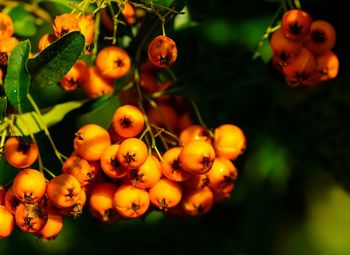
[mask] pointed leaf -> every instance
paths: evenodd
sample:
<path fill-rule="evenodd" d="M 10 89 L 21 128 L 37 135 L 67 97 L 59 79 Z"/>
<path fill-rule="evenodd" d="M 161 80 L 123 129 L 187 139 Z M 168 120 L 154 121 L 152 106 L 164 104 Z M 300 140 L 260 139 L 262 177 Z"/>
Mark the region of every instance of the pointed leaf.
<path fill-rule="evenodd" d="M 32 85 L 43 87 L 41 86 L 56 85 L 62 77 L 67 73 L 77 60 L 80 56 L 84 48 L 85 42 L 84 36 L 78 31 L 74 31 L 65 35 L 59 39 L 49 46 L 44 50 L 35 58 L 28 61 L 28 69 L 32 77 Z"/>
<path fill-rule="evenodd" d="M 8 61 L 7 73 L 4 86 L 5 88 L 5 92 L 11 105 L 21 111 L 21 106 L 25 101 L 29 90 L 30 82 L 30 76 L 28 72 L 26 67 L 30 51 L 30 45 L 29 40 L 21 42 L 15 46 L 10 55 Z"/>

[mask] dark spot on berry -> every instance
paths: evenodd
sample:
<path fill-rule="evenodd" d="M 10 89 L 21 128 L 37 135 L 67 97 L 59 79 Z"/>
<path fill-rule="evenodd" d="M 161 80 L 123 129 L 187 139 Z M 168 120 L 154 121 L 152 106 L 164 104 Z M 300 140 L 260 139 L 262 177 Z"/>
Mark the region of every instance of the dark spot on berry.
<path fill-rule="evenodd" d="M 32 203 L 33 196 L 31 192 L 30 194 L 24 194 L 24 197 L 25 203 L 30 204 L 28 203 Z"/>
<path fill-rule="evenodd" d="M 135 211 L 139 210 L 141 206 L 138 204 L 134 202 L 133 202 L 131 206 L 131 209 Z"/>
<path fill-rule="evenodd" d="M 136 161 L 135 158 L 136 155 L 133 153 L 127 152 L 125 156 L 124 157 L 127 164 L 129 164 L 133 161 Z"/>
<path fill-rule="evenodd" d="M 278 55 L 280 60 L 285 63 L 289 60 L 289 55 L 284 51 L 283 51 Z"/>
<path fill-rule="evenodd" d="M 28 153 L 30 149 L 30 147 L 32 143 L 32 141 L 26 141 L 20 137 L 16 137 L 19 143 L 18 146 L 17 151 L 22 152 L 24 154 Z"/>
<path fill-rule="evenodd" d="M 31 217 L 25 217 L 24 219 L 24 223 L 23 225 L 27 231 L 33 230 L 34 228 L 32 221 L 33 218 Z"/>
<path fill-rule="evenodd" d="M 8 62 L 8 54 L 5 52 L 0 52 L 0 65 L 5 66 L 7 66 Z"/>
<path fill-rule="evenodd" d="M 114 168 L 112 169 L 117 169 L 121 167 L 121 165 L 119 161 L 117 161 L 119 160 L 115 158 L 111 158 L 110 162 L 112 167 Z"/>
<path fill-rule="evenodd" d="M 319 43 L 320 44 L 325 42 L 326 40 L 324 31 L 320 30 L 321 29 L 317 29 L 313 31 L 312 31 L 311 35 L 312 39 L 315 43 Z"/>
<path fill-rule="evenodd" d="M 300 25 L 296 22 L 294 23 L 289 26 L 289 30 L 291 34 L 296 35 L 298 35 L 302 33 L 302 26 Z"/>
<path fill-rule="evenodd" d="M 200 162 L 205 169 L 207 169 L 211 168 L 212 164 L 213 164 L 213 160 L 209 157 L 207 156 L 206 156 L 202 157 L 202 158 L 201 162 Z"/>
<path fill-rule="evenodd" d="M 137 171 L 138 170 L 133 170 L 130 172 L 131 178 L 133 185 L 137 185 L 141 183 L 143 183 L 143 178 L 144 174 L 142 173 L 139 174 Z"/>
<path fill-rule="evenodd" d="M 123 117 L 120 121 L 121 126 L 124 128 L 128 128 L 132 126 L 132 121 L 127 117 Z"/>
<path fill-rule="evenodd" d="M 234 178 L 230 176 L 224 176 L 224 181 L 223 188 L 225 188 L 229 185 L 233 183 L 234 183 Z"/>
<path fill-rule="evenodd" d="M 202 214 L 204 212 L 204 208 L 201 204 L 197 206 L 195 204 L 194 207 L 196 208 L 197 212 L 198 215 Z"/>
<path fill-rule="evenodd" d="M 210 180 L 208 176 L 206 175 L 202 180 L 201 188 L 203 188 L 209 185 Z"/>
<path fill-rule="evenodd" d="M 169 208 L 168 204 L 167 203 L 164 198 L 160 201 L 159 207 L 160 209 L 161 210 L 165 212 L 167 212 Z"/>
<path fill-rule="evenodd" d="M 169 66 L 170 64 L 170 56 L 168 55 L 164 56 L 160 56 L 159 60 L 159 64 L 163 66 Z"/>
<path fill-rule="evenodd" d="M 1 22 L 0 25 L 0 30 L 1 30 L 5 31 L 7 27 L 5 23 Z"/>
<path fill-rule="evenodd" d="M 118 59 L 114 61 L 114 64 L 118 67 L 123 67 L 125 65 L 123 61 L 124 60 L 122 60 L 118 58 Z"/>
<path fill-rule="evenodd" d="M 70 198 L 71 200 L 74 196 L 74 189 L 72 188 L 67 189 L 68 192 L 67 193 L 65 196 Z"/>
<path fill-rule="evenodd" d="M 178 159 L 176 159 L 172 162 L 171 166 L 172 172 L 173 175 L 175 171 L 176 172 L 177 172 L 181 170 L 180 164 Z"/>

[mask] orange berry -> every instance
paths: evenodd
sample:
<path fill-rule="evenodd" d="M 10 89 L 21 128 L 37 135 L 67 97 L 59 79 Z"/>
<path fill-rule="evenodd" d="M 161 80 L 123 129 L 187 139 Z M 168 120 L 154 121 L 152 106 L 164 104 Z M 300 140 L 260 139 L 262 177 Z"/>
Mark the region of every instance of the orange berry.
<path fill-rule="evenodd" d="M 12 186 L 6 191 L 5 198 L 5 205 L 8 210 L 9 211 L 14 215 L 17 207 L 21 202 L 15 195 L 13 191 L 13 186 Z"/>
<path fill-rule="evenodd" d="M 89 77 L 89 69 L 86 63 L 82 60 L 78 60 L 64 77 L 60 80 L 60 84 L 63 89 L 67 91 L 71 91 L 75 90 L 79 86 L 85 86 L 82 84 L 84 84 L 88 81 Z"/>
<path fill-rule="evenodd" d="M 287 66 L 292 59 L 298 54 L 302 47 L 302 41 L 297 41 L 286 38 L 283 32 L 282 27 L 274 32 L 273 33 L 270 40 L 270 46 L 276 58 L 277 63 L 282 66 Z"/>
<path fill-rule="evenodd" d="M 48 216 L 46 224 L 44 226 L 39 232 L 35 233 L 36 236 L 42 240 L 52 240 L 56 238 L 61 231 L 63 227 L 63 221 L 61 213 L 55 208 L 53 207 L 47 207 L 46 210 Z"/>
<path fill-rule="evenodd" d="M 325 53 L 333 48 L 335 44 L 336 40 L 336 33 L 333 26 L 328 22 L 323 20 L 317 20 L 312 22 L 310 34 L 305 38 L 305 43 L 304 41 L 305 47 L 307 47 L 313 54 L 317 54 L 316 55 Z"/>
<path fill-rule="evenodd" d="M 14 31 L 14 25 L 10 16 L 5 13 L 1 12 L 0 13 L 0 40 L 11 37 Z"/>
<path fill-rule="evenodd" d="M 86 54 L 90 54 L 92 53 L 94 38 L 94 19 L 92 15 L 93 14 L 89 14 L 82 16 L 79 20 L 78 25 L 82 34 L 84 35 L 85 41 L 85 48 L 84 53 Z"/>
<path fill-rule="evenodd" d="M 35 233 L 39 231 L 44 227 L 46 223 L 48 218 L 47 211 L 40 206 L 40 204 L 25 204 L 21 203 L 16 209 L 15 214 L 15 218 L 17 226 L 23 231 L 31 233 Z"/>
<path fill-rule="evenodd" d="M 80 84 L 81 87 L 88 96 L 92 98 L 100 97 L 100 96 L 113 93 L 114 85 L 113 81 L 102 76 L 96 68 L 97 67 L 90 67 L 89 69 L 89 73 L 88 78 L 86 82 Z"/>
<path fill-rule="evenodd" d="M 190 172 L 184 170 L 180 165 L 180 159 L 179 159 L 182 149 L 182 147 L 172 147 L 165 152 L 163 156 L 163 162 L 161 162 L 161 173 L 169 179 L 175 181 L 184 181 L 190 178 L 191 174 Z"/>
<path fill-rule="evenodd" d="M 37 170 L 28 168 L 20 171 L 15 177 L 13 183 L 13 191 L 16 197 L 21 201 L 25 203 L 36 203 L 45 195 L 46 189 L 46 182 L 45 178 L 43 174 Z"/>
<path fill-rule="evenodd" d="M 159 67 L 165 68 L 170 66 L 176 61 L 177 57 L 177 50 L 176 43 L 170 38 L 166 36 L 160 35 L 156 37 L 150 42 L 150 43 L 148 47 L 148 57 L 152 64 Z"/>
<path fill-rule="evenodd" d="M 208 173 L 206 174 L 200 174 L 202 175 L 195 174 L 191 174 L 191 177 L 187 180 L 181 183 L 184 189 L 194 191 L 192 190 L 196 190 L 201 189 L 209 185 L 209 180 Z"/>
<path fill-rule="evenodd" d="M 331 51 L 329 51 L 321 55 L 316 56 L 316 69 L 319 74 L 319 79 L 323 81 L 335 78 L 338 74 L 339 66 L 339 61 L 337 55 Z"/>
<path fill-rule="evenodd" d="M 14 217 L 6 207 L 2 205 L 0 205 L 0 227 L 1 225 L 0 232 L 0 239 L 10 236 L 14 229 L 14 224 L 15 222 Z"/>
<path fill-rule="evenodd" d="M 127 23 L 130 25 L 134 24 L 136 20 L 134 7 L 133 6 L 131 3 L 127 2 L 125 2 L 124 7 L 123 11 L 122 9 L 122 14 L 124 17 Z M 121 4 L 118 2 L 117 1 L 118 7 L 121 7 Z"/>
<path fill-rule="evenodd" d="M 108 46 L 99 51 L 96 60 L 96 67 L 103 77 L 110 79 L 117 79 L 122 77 L 126 75 L 130 71 L 131 65 L 131 61 L 129 56 L 127 52 L 123 49 L 119 47 L 113 46 Z"/>
<path fill-rule="evenodd" d="M 202 126 L 198 125 L 191 125 L 186 128 L 181 132 L 179 137 L 184 146 L 185 145 L 190 142 L 196 140 L 201 140 L 206 141 L 210 144 L 211 144 L 211 140 L 209 130 L 206 128 Z"/>
<path fill-rule="evenodd" d="M 152 187 L 160 180 L 161 176 L 161 171 L 157 161 L 159 161 L 152 155 L 148 155 L 147 159 L 146 160 L 142 165 L 135 169 L 131 169 L 129 173 L 129 178 L 132 185 L 139 188 L 148 188 Z"/>
<path fill-rule="evenodd" d="M 128 138 L 137 136 L 143 130 L 145 121 L 142 112 L 136 107 L 132 105 L 124 105 L 120 107 L 114 112 L 112 123 L 113 121 L 113 126 L 118 134 L 123 137 Z"/>
<path fill-rule="evenodd" d="M 118 144 L 113 144 L 105 149 L 101 157 L 100 161 L 101 167 L 104 173 L 109 177 L 113 179 L 117 179 L 126 176 L 129 171 L 129 169 L 121 165 L 121 164 L 118 159 L 118 153 L 120 145 Z"/>
<path fill-rule="evenodd" d="M 4 147 L 5 158 L 8 163 L 17 168 L 26 168 L 32 165 L 36 160 L 38 158 L 39 152 L 38 146 L 32 141 L 28 141 L 26 140 L 22 137 L 16 136 L 12 136 L 6 140 Z"/>
<path fill-rule="evenodd" d="M 151 203 L 158 208 L 163 211 L 167 211 L 168 209 L 176 206 L 181 201 L 182 195 L 182 189 L 180 185 L 176 182 L 170 180 L 166 178 L 161 178 L 149 191 L 149 195 Z"/>
<path fill-rule="evenodd" d="M 77 218 L 81 216 L 83 212 L 83 208 L 86 202 L 87 197 L 85 191 L 82 187 L 81 191 L 78 196 L 76 201 L 72 206 L 63 208 L 60 208 L 60 213 L 63 215 L 70 216 L 74 216 L 72 217 Z"/>
<path fill-rule="evenodd" d="M 39 52 L 40 51 L 42 51 L 54 42 L 57 38 L 54 34 L 44 34 L 40 39 L 38 45 Z"/>
<path fill-rule="evenodd" d="M 57 176 L 50 180 L 47 186 L 47 195 L 50 202 L 55 206 L 59 208 L 65 208 L 73 206 L 78 201 L 80 192 L 81 192 L 81 187 L 79 181 L 73 176 L 69 174 L 62 174 Z"/>
<path fill-rule="evenodd" d="M 110 183 L 100 183 L 93 188 L 91 192 L 89 203 L 89 208 L 92 215 L 93 216 L 103 222 L 110 223 L 114 222 L 120 218 L 115 209 L 113 205 L 113 198 L 117 188 L 114 184 Z"/>
<path fill-rule="evenodd" d="M 300 40 L 304 38 L 309 34 L 311 26 L 312 20 L 311 16 L 307 13 L 301 10 L 296 9 L 285 12 L 284 14 L 281 21 L 282 30 L 285 36 L 290 39 L 295 40 Z"/>
<path fill-rule="evenodd" d="M 218 190 L 222 190 L 227 192 L 231 192 L 233 190 L 234 186 L 234 181 L 237 176 L 237 171 L 233 165 L 233 163 L 231 168 L 229 168 L 228 164 L 221 160 L 221 158 L 215 158 L 214 162 L 212 167 L 208 173 L 209 182 L 208 186 L 213 189 Z"/>
<path fill-rule="evenodd" d="M 80 19 L 76 14 L 69 13 L 65 13 L 55 17 L 53 27 L 54 32 L 56 37 L 59 38 L 64 35 L 70 32 L 75 31 L 80 31 L 79 23 Z"/>
<path fill-rule="evenodd" d="M 242 130 L 238 126 L 231 124 L 225 124 L 218 127 L 214 130 L 214 146 L 217 157 L 223 157 L 231 160 L 235 160 L 238 156 L 242 154 L 246 148 L 246 138 Z"/>
<path fill-rule="evenodd" d="M 285 75 L 286 80 L 289 86 L 293 87 L 301 85 L 303 85 L 311 75 L 316 69 L 316 62 L 314 56 L 307 48 L 303 47 L 300 52 L 291 62 L 288 66 L 284 67 L 283 68 L 283 72 Z"/>
<path fill-rule="evenodd" d="M 124 184 L 117 189 L 113 197 L 113 205 L 114 207 L 120 215 L 126 218 L 135 218 L 145 214 L 145 213 L 149 207 L 150 201 L 148 192 L 142 189 L 140 189 L 128 184 Z"/>
<path fill-rule="evenodd" d="M 212 166 L 215 158 L 215 152 L 212 146 L 205 141 L 200 140 L 196 140 L 190 142 L 184 146 L 180 154 L 180 166 L 185 170 L 192 173 L 197 174 L 204 174 L 208 172 Z"/>
<path fill-rule="evenodd" d="M 225 190 L 215 189 L 211 189 L 213 193 L 214 197 L 214 203 L 219 203 L 229 199 L 231 197 L 232 189 L 231 191 Z M 234 189 L 234 186 L 233 187 Z"/>
<path fill-rule="evenodd" d="M 137 138 L 129 138 L 127 139 L 121 143 L 118 152 L 118 159 L 122 166 L 131 169 L 140 167 L 146 160 L 148 155 L 148 150 L 146 144 L 141 140 Z"/>
<path fill-rule="evenodd" d="M 77 179 L 82 187 L 87 185 L 89 184 L 95 179 L 96 173 L 95 174 L 96 169 L 92 168 L 88 161 L 77 155 L 72 155 L 63 163 L 62 168 L 62 173 L 70 174 L 77 178 Z"/>
<path fill-rule="evenodd" d="M 95 161 L 100 159 L 104 150 L 111 145 L 111 142 L 109 134 L 104 128 L 98 125 L 94 124 L 86 124 L 79 129 L 75 134 L 75 138 L 73 144 L 74 148 L 78 155 L 87 160 L 91 161 Z"/>
<path fill-rule="evenodd" d="M 204 187 L 204 188 L 186 193 L 183 198 L 181 202 L 182 208 L 187 215 L 196 216 L 198 216 L 206 213 L 210 210 L 212 206 L 214 201 L 214 197 L 213 193 L 208 187 Z"/>

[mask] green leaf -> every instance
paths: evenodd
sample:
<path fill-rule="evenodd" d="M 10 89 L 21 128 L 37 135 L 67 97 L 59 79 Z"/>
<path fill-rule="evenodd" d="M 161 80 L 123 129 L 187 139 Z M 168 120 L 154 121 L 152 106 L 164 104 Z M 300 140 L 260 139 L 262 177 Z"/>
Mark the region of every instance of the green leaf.
<path fill-rule="evenodd" d="M 74 31 L 65 35 L 59 39 L 49 46 L 44 50 L 35 58 L 28 61 L 28 69 L 32 77 L 32 85 L 41 87 L 52 85 L 56 85 L 59 81 L 71 68 L 80 56 L 84 48 L 85 42 L 84 36 L 78 31 Z"/>
<path fill-rule="evenodd" d="M 119 97 L 117 96 L 106 95 L 99 98 L 93 101 L 87 103 L 78 109 L 77 113 L 79 116 L 76 123 L 78 127 L 82 126 L 89 123 L 97 124 L 107 129 L 113 117 L 114 112 L 120 104 L 119 101 Z"/>
<path fill-rule="evenodd" d="M 4 86 L 5 88 L 5 92 L 11 105 L 21 111 L 21 106 L 26 100 L 27 95 L 29 90 L 30 82 L 30 76 L 28 72 L 26 67 L 30 51 L 30 44 L 29 40 L 21 42 L 15 46 L 10 55 L 8 61 L 7 73 Z"/>
<path fill-rule="evenodd" d="M 82 106 L 86 100 L 81 101 L 72 101 L 56 105 L 49 110 L 49 111 L 42 115 L 44 124 L 49 128 L 60 122 L 64 117 L 66 115 L 70 112 Z M 25 113 L 20 116 L 22 117 L 17 119 L 15 128 L 16 132 L 21 133 L 26 136 L 30 136 L 30 132 L 34 134 L 41 132 L 43 128 L 38 121 L 39 117 L 37 113 L 33 111 Z M 32 129 L 28 131 L 28 125 Z"/>
<path fill-rule="evenodd" d="M 13 7 L 8 13 L 12 20 L 14 24 L 14 28 L 15 34 L 21 36 L 26 37 L 30 37 L 35 35 L 37 31 L 37 28 L 35 24 L 35 17 L 30 14 L 22 5 L 18 5 L 14 7 Z"/>
<path fill-rule="evenodd" d="M 7 105 L 7 97 L 1 97 L 0 100 L 0 121 L 3 120 L 6 115 Z"/>

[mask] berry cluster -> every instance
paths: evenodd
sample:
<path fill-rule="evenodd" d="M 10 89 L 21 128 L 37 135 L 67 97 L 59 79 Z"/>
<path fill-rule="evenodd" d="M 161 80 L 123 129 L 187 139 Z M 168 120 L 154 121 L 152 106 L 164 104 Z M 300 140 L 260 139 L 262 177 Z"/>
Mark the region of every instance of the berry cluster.
<path fill-rule="evenodd" d="M 274 54 L 273 58 L 273 62 L 276 68 L 284 74 L 287 84 L 292 87 L 301 86 L 306 86 L 310 87 L 319 85 L 322 82 L 336 77 L 338 73 L 339 63 L 338 57 L 332 50 L 336 41 L 336 33 L 333 27 L 329 22 L 322 20 L 315 20 L 314 22 L 309 14 L 299 9 L 295 9 L 285 12 L 281 21 L 281 27 L 272 34 L 270 41 L 270 45 Z"/>
<path fill-rule="evenodd" d="M 135 54 L 135 59 L 131 58 L 127 50 L 115 45 L 105 46 L 98 50 L 94 49 L 95 35 L 95 21 L 92 14 L 66 13 L 56 17 L 52 25 L 53 32 L 42 36 L 38 44 L 39 53 L 50 47 L 60 38 L 73 31 L 80 31 L 85 38 L 84 57 L 89 57 L 95 51 L 96 58 L 88 63 L 81 57 L 59 83 L 63 90 L 72 91 L 79 88 L 86 92 L 87 97 L 94 98 L 114 92 L 119 94 L 121 105 L 115 111 L 108 128 L 93 124 L 87 124 L 76 130 L 73 144 L 74 150 L 69 157 L 63 156 L 54 145 L 46 126 L 45 133 L 50 140 L 57 157 L 62 163 L 61 170 L 52 172 L 44 166 L 41 157 L 42 150 L 36 142 L 34 134 L 29 131 L 29 136 L 19 136 L 14 128 L 15 121 L 10 121 L 1 139 L 0 157 L 3 151 L 6 162 L 18 170 L 17 175 L 4 186 L 0 186 L 0 239 L 11 235 L 16 225 L 20 230 L 33 234 L 39 238 L 47 240 L 55 238 L 63 228 L 63 216 L 79 217 L 86 208 L 100 222 L 112 223 L 125 218 L 143 217 L 152 211 L 157 210 L 167 215 L 176 217 L 201 215 L 206 213 L 212 208 L 213 204 L 229 198 L 234 188 L 238 171 L 233 162 L 246 149 L 246 139 L 244 133 L 238 126 L 231 124 L 221 125 L 212 130 L 207 128 L 202 121 L 197 108 L 194 103 L 194 109 L 201 125 L 193 124 L 183 96 L 171 96 L 167 90 L 175 81 L 174 74 L 167 68 L 175 63 L 178 55 L 176 43 L 164 34 L 164 16 L 177 11 L 169 8 L 167 14 L 161 17 L 163 33 L 150 39 L 147 48 L 146 60 Z M 8 15 L 0 14 L 0 67 L 7 67 L 7 59 L 18 40 L 12 37 L 13 23 Z M 127 24 L 133 25 L 136 18 L 133 5 L 127 2 L 117 3 Z M 120 91 L 116 92 L 115 81 L 125 76 L 129 81 Z M 102 23 L 107 24 L 106 16 L 102 11 Z M 13 119 L 22 114 L 13 110 Z"/>
<path fill-rule="evenodd" d="M 122 218 L 132 218 L 139 217 L 153 210 L 158 210 L 174 216 L 197 216 L 208 212 L 214 204 L 228 198 L 233 190 L 238 171 L 232 162 L 244 151 L 246 144 L 245 136 L 239 127 L 229 124 L 219 126 L 212 132 L 201 125 L 190 125 L 182 131 L 177 139 L 178 145 L 165 149 L 163 154 L 155 147 L 150 147 L 142 139 L 149 130 L 143 113 L 139 108 L 132 105 L 125 105 L 116 109 L 109 130 L 94 124 L 84 125 L 77 131 L 73 142 L 74 152 L 65 161 L 62 166 L 62 173 L 47 181 L 42 172 L 29 167 L 37 160 L 38 148 L 32 141 L 27 141 L 20 137 L 10 137 L 5 144 L 5 157 L 7 162 L 20 170 L 14 179 L 12 186 L 5 191 L 2 186 L 0 200 L 1 226 L 0 237 L 6 237 L 12 232 L 15 224 L 23 231 L 32 233 L 41 238 L 50 239 L 58 235 L 63 226 L 62 215 L 78 217 L 82 213 L 86 202 L 92 215 L 103 222 L 114 222 Z M 161 128 L 154 126 L 153 131 L 168 132 Z"/>

